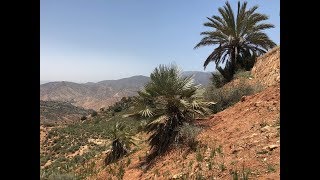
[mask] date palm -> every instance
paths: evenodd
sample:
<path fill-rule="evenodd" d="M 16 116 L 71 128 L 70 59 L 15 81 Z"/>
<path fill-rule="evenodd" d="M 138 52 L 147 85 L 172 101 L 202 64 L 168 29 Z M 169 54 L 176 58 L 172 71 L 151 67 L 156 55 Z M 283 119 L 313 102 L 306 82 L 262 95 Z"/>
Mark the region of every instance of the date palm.
<path fill-rule="evenodd" d="M 150 118 L 150 123 L 146 125 L 146 130 L 152 135 L 148 138 L 151 148 L 151 153 L 146 160 L 151 160 L 155 157 L 165 152 L 175 140 L 181 126 L 186 122 L 192 122 L 197 115 L 204 115 L 209 112 L 208 106 L 214 103 L 210 102 L 206 102 L 202 101 L 202 97 L 198 90 L 200 86 L 193 84 L 193 76 L 182 77 L 180 72 L 176 66 L 173 65 L 169 66 L 161 65 L 153 70 L 150 76 L 151 80 L 150 82 L 146 84 L 144 90 L 138 92 L 139 95 L 136 99 L 136 108 L 138 108 L 136 115 Z"/>
<path fill-rule="evenodd" d="M 215 15 L 206 19 L 210 20 L 203 25 L 214 29 L 211 31 L 200 32 L 204 36 L 198 44 L 193 48 L 195 49 L 204 46 L 216 45 L 217 46 L 204 62 L 204 69 L 211 62 L 215 62 L 217 70 L 229 81 L 233 78 L 233 75 L 237 69 L 241 68 L 249 70 L 253 67 L 256 57 L 264 53 L 276 45 L 262 30 L 273 28 L 274 25 L 261 22 L 268 19 L 268 15 L 257 13 L 256 11 L 259 6 L 254 6 L 247 10 L 247 2 L 242 3 L 238 2 L 238 7 L 236 17 L 228 1 L 224 6 L 217 9 L 219 10 L 220 16 Z M 223 69 L 219 66 L 225 62 L 227 66 Z"/>

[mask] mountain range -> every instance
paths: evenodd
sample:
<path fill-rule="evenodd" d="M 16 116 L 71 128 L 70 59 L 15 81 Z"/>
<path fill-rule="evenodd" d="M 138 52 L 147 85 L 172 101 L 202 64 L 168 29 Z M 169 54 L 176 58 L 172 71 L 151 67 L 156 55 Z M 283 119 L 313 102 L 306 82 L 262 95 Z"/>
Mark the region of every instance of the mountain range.
<path fill-rule="evenodd" d="M 142 89 L 146 83 L 150 81 L 150 77 L 140 75 L 116 80 L 106 80 L 95 83 L 91 82 L 85 83 L 78 83 L 63 81 L 50 82 L 42 84 L 40 83 L 40 100 L 47 101 L 60 101 L 69 102 L 76 106 L 82 107 L 88 109 L 93 109 L 97 110 L 102 107 L 107 107 L 113 104 L 118 101 L 123 97 L 132 96 L 137 95 L 137 91 Z M 186 71 L 181 74 L 184 76 L 194 75 L 194 80 L 195 84 L 200 84 L 206 86 L 210 82 L 210 78 L 211 74 L 209 72 L 191 71 Z"/>

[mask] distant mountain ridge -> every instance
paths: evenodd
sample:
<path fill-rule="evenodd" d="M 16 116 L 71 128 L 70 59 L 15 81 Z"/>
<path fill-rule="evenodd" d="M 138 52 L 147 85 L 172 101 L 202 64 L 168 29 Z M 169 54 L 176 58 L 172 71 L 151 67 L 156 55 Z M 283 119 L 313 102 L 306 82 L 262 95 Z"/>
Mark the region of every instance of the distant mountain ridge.
<path fill-rule="evenodd" d="M 118 101 L 123 97 L 136 95 L 138 90 L 141 90 L 148 81 L 149 83 L 150 77 L 139 75 L 126 78 L 115 80 L 106 80 L 95 83 L 91 82 L 84 83 L 83 84 L 65 81 L 50 82 L 40 85 L 40 100 L 47 101 L 60 101 L 69 102 L 74 105 L 89 109 L 93 109 L 97 110 L 102 107 L 106 107 Z M 201 84 L 205 86 L 209 83 L 211 74 L 207 72 L 193 71 L 186 71 L 181 74 L 184 76 L 194 75 L 194 79 L 196 84 Z"/>

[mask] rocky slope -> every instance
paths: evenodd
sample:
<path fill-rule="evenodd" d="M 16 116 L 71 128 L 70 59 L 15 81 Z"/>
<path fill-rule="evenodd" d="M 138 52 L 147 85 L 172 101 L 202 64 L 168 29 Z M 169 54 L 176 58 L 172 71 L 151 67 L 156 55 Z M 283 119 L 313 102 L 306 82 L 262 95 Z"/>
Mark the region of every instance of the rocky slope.
<path fill-rule="evenodd" d="M 270 86 L 278 84 L 280 84 L 280 46 L 274 48 L 262 56 L 258 57 L 255 65 L 252 70 L 252 75 L 261 83 L 266 86 Z"/>
<path fill-rule="evenodd" d="M 209 118 L 197 121 L 197 124 L 204 128 L 197 138 L 200 144 L 195 151 L 190 151 L 186 148 L 177 148 L 158 158 L 151 166 L 147 168 L 141 164 L 141 157 L 145 156 L 149 149 L 145 142 L 140 145 L 140 150 L 123 159 L 119 163 L 104 167 L 102 162 L 105 155 L 95 158 L 96 166 L 103 169 L 97 174 L 88 179 L 105 179 L 117 172 L 121 164 L 126 162 L 130 159 L 131 164 L 124 167 L 123 179 L 199 179 L 203 178 L 222 179 L 232 179 L 236 171 L 240 177 L 243 173 L 248 175 L 250 179 L 280 179 L 280 75 L 279 56 L 280 48 L 277 47 L 258 59 L 257 63 L 252 71 L 253 77 L 252 82 L 259 82 L 265 85 L 264 90 L 256 94 L 245 97 L 233 106 L 222 111 Z"/>

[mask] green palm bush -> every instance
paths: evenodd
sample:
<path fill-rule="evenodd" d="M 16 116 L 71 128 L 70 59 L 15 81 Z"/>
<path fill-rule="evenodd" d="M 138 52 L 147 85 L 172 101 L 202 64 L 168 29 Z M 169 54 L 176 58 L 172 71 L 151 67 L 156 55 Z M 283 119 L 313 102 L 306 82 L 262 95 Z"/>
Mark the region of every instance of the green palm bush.
<path fill-rule="evenodd" d="M 113 140 L 111 146 L 111 151 L 107 156 L 105 159 L 105 165 L 107 165 L 116 161 L 128 153 L 129 153 L 131 144 L 136 145 L 134 142 L 134 141 L 131 134 L 128 133 L 125 129 L 125 125 L 120 123 L 116 123 L 114 127 L 112 132 L 111 132 Z"/>
<path fill-rule="evenodd" d="M 232 78 L 236 71 L 240 68 L 244 69 L 248 71 L 253 67 L 256 57 L 264 53 L 276 45 L 262 30 L 273 28 L 274 25 L 261 22 L 269 19 L 268 16 L 264 14 L 256 13 L 258 6 L 254 6 L 247 10 L 247 2 L 242 3 L 238 2 L 238 7 L 236 17 L 235 15 L 228 1 L 227 1 L 224 6 L 219 8 L 218 10 L 221 16 L 214 15 L 206 18 L 210 21 L 203 24 L 205 26 L 214 29 L 211 31 L 200 32 L 204 36 L 198 44 L 194 47 L 195 49 L 204 46 L 208 46 L 212 45 L 217 46 L 204 62 L 204 69 L 211 62 L 215 62 L 216 68 L 229 82 Z M 225 67 L 223 68 L 219 65 L 225 63 Z"/>
<path fill-rule="evenodd" d="M 215 103 L 209 102 L 204 102 L 202 96 L 198 91 L 200 86 L 193 83 L 193 76 L 183 77 L 181 75 L 181 71 L 174 65 L 161 65 L 153 70 L 150 76 L 151 80 L 150 82 L 146 84 L 144 90 L 138 92 L 139 96 L 135 99 L 137 111 L 136 115 L 149 119 L 149 123 L 145 126 L 148 133 L 152 133 L 148 140 L 151 147 L 151 153 L 148 155 L 147 160 L 151 160 L 155 157 L 167 151 L 170 146 L 175 140 L 181 126 L 186 122 L 192 122 L 197 115 L 205 115 L 210 111 L 207 107 Z"/>

